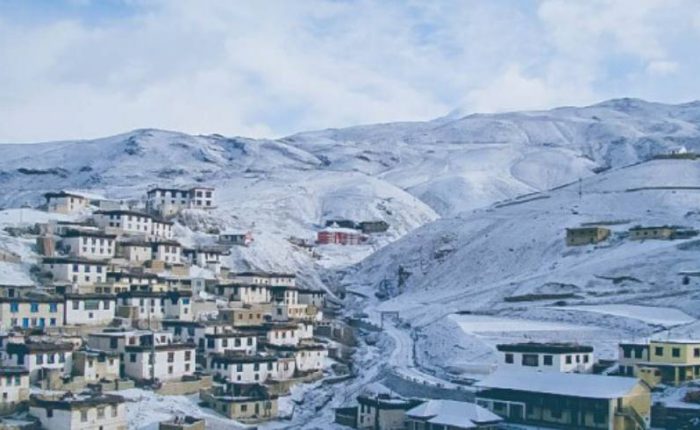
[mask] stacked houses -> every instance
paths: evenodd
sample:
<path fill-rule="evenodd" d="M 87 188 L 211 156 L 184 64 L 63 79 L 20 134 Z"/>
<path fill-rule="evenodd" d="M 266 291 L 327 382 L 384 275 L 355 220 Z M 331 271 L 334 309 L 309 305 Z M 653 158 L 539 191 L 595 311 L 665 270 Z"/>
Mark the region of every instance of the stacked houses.
<path fill-rule="evenodd" d="M 183 209 L 206 210 L 215 208 L 213 188 L 195 187 L 182 190 L 156 188 L 148 191 L 145 206 L 109 206 L 71 192 L 47 193 L 47 210 L 75 216 L 77 221 L 50 222 L 36 226 L 38 250 L 43 254 L 34 269 L 38 286 L 0 286 L 0 384 L 5 394 L 0 401 L 0 414 L 24 410 L 45 428 L 126 428 L 125 400 L 117 394 L 120 389 L 138 386 L 164 394 L 200 394 L 201 402 L 223 416 L 250 424 L 278 417 L 277 399 L 295 384 L 322 379 L 328 363 L 328 343 L 315 336 L 314 329 L 323 317 L 324 292 L 298 287 L 295 274 L 260 272 L 231 273 L 226 266 L 228 252 L 220 243 L 249 245 L 250 237 L 212 236 L 210 245 L 185 246 L 179 239 L 172 217 Z M 29 396 L 31 386 L 49 391 Z"/>

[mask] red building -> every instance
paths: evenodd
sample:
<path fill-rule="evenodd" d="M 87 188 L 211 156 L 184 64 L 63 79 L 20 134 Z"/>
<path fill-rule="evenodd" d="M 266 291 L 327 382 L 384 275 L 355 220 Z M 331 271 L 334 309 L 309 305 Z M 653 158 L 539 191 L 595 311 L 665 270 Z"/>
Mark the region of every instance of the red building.
<path fill-rule="evenodd" d="M 330 244 L 353 245 L 357 245 L 363 243 L 367 237 L 357 230 L 345 228 L 334 227 L 330 227 L 318 232 L 317 237 L 317 244 Z"/>

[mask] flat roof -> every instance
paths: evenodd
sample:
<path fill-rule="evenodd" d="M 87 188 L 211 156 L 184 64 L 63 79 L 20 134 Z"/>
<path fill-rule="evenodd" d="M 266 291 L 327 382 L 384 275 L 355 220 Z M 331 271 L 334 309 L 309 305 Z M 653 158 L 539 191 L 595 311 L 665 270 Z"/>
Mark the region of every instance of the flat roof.
<path fill-rule="evenodd" d="M 497 345 L 497 350 L 503 352 L 523 352 L 556 354 L 579 353 L 591 353 L 595 350 L 592 346 L 569 343 L 549 343 L 527 342 L 525 343 L 501 344 Z"/>

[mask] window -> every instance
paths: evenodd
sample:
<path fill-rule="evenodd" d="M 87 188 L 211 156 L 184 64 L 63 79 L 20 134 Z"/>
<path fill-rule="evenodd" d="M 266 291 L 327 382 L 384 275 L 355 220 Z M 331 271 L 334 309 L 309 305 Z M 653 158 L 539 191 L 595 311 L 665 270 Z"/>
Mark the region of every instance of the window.
<path fill-rule="evenodd" d="M 247 410 L 247 406 L 246 404 L 242 404 L 241 407 L 241 412 L 246 412 Z"/>
<path fill-rule="evenodd" d="M 566 364 L 572 364 L 572 357 L 571 355 L 567 355 L 565 360 L 566 362 Z"/>
<path fill-rule="evenodd" d="M 191 359 L 191 351 L 185 351 L 185 361 L 190 361 Z"/>
<path fill-rule="evenodd" d="M 132 353 L 131 355 L 130 353 L 130 362 L 135 363 L 136 361 L 136 354 Z"/>
<path fill-rule="evenodd" d="M 57 303 L 50 303 L 49 307 L 49 311 L 52 313 L 56 313 L 57 311 L 58 306 Z"/>
<path fill-rule="evenodd" d="M 118 406 L 116 405 L 115 404 L 112 408 L 112 417 L 116 417 L 118 413 L 118 409 L 117 411 Z"/>
<path fill-rule="evenodd" d="M 680 348 L 675 347 L 673 348 L 672 349 L 672 355 L 675 359 L 676 358 L 680 357 Z"/>
<path fill-rule="evenodd" d="M 49 418 L 53 417 L 53 410 L 48 408 L 46 410 L 46 416 Z"/>
<path fill-rule="evenodd" d="M 103 419 L 105 416 L 105 408 L 103 407 L 98 407 L 97 410 L 97 418 L 99 419 Z"/>
<path fill-rule="evenodd" d="M 260 369 L 259 363 L 254 363 L 254 371 L 259 371 L 259 367 Z"/>
<path fill-rule="evenodd" d="M 169 363 L 173 363 L 174 361 L 174 352 L 168 352 L 167 362 Z"/>
<path fill-rule="evenodd" d="M 543 364 L 546 366 L 552 366 L 553 364 L 553 356 L 551 355 L 544 355 L 543 358 Z"/>
<path fill-rule="evenodd" d="M 658 356 L 663 356 L 663 347 L 655 347 L 655 355 Z"/>
<path fill-rule="evenodd" d="M 586 353 L 583 357 L 584 364 L 585 363 L 589 363 L 590 356 L 587 354 Z"/>
<path fill-rule="evenodd" d="M 36 363 L 40 365 L 43 364 L 44 364 L 44 355 L 42 354 L 37 354 L 36 359 Z"/>
<path fill-rule="evenodd" d="M 50 326 L 56 326 L 56 320 L 57 322 L 56 318 L 50 318 Z"/>
<path fill-rule="evenodd" d="M 700 357 L 700 348 L 694 348 L 694 357 Z"/>
<path fill-rule="evenodd" d="M 522 357 L 522 365 L 524 366 L 535 367 L 539 366 L 539 356 L 536 354 L 523 354 Z"/>
<path fill-rule="evenodd" d="M 37 313 L 39 311 L 39 307 L 38 303 L 31 303 L 30 306 L 30 311 L 33 313 Z"/>
<path fill-rule="evenodd" d="M 551 408 L 551 414 L 552 418 L 557 419 L 561 419 L 563 414 L 561 409 L 557 408 L 553 408 L 552 410 Z"/>
<path fill-rule="evenodd" d="M 17 313 L 19 310 L 19 304 L 15 302 L 11 302 L 13 303 L 10 303 L 10 311 L 13 313 Z"/>
<path fill-rule="evenodd" d="M 88 414 L 86 410 L 82 410 L 81 413 L 81 422 L 87 422 L 88 420 Z"/>
<path fill-rule="evenodd" d="M 168 374 L 172 374 L 173 372 L 173 366 L 168 366 Z"/>

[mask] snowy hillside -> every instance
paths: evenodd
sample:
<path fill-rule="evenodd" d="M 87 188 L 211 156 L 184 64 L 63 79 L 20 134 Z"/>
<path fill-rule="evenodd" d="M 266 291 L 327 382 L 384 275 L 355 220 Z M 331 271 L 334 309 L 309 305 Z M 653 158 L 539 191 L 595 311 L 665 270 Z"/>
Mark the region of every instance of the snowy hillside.
<path fill-rule="evenodd" d="M 235 268 L 254 268 L 278 270 L 300 270 L 315 283 L 324 268 L 338 268 L 357 262 L 409 232 L 440 217 L 486 207 L 500 201 L 570 183 L 612 167 L 623 166 L 683 148 L 691 151 L 700 149 L 700 104 L 666 105 L 621 98 L 585 108 L 562 108 L 549 111 L 446 117 L 427 122 L 382 124 L 304 133 L 275 141 L 191 135 L 157 130 L 140 130 L 103 139 L 22 145 L 0 145 L 0 206 L 40 205 L 43 192 L 61 189 L 86 191 L 117 199 L 141 199 L 148 186 L 185 186 L 200 182 L 216 187 L 218 208 L 210 214 L 188 214 L 181 234 L 193 243 L 212 240 L 202 233 L 208 229 L 253 231 L 256 240 L 251 248 L 235 248 L 229 264 Z M 387 234 L 373 236 L 369 245 L 357 247 L 321 247 L 319 261 L 287 242 L 290 235 L 312 240 L 325 219 L 339 217 L 360 220 L 386 220 L 391 226 Z M 449 247 L 450 238 L 430 237 L 424 247 Z M 447 225 L 458 225 L 461 220 L 445 220 L 425 230 L 432 231 Z M 474 219 L 474 229 L 480 224 L 489 229 L 488 220 Z"/>

